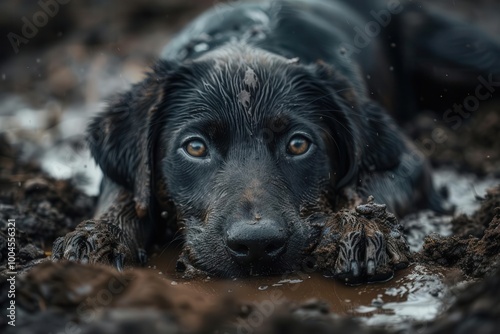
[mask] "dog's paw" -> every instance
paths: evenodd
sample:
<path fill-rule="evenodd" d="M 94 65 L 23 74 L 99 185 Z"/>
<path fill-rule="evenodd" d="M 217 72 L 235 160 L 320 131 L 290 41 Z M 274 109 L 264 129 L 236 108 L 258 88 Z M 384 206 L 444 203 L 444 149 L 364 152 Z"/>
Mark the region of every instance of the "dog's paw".
<path fill-rule="evenodd" d="M 106 220 L 86 220 L 78 225 L 75 230 L 55 240 L 51 257 L 53 261 L 58 261 L 63 259 L 85 263 L 100 263 L 109 264 L 115 266 L 118 270 L 122 270 L 125 264 L 132 264 L 138 261 L 142 263 L 146 263 L 146 254 L 144 250 L 131 247 L 130 238 L 117 226 Z"/>
<path fill-rule="evenodd" d="M 359 205 L 353 210 L 342 210 L 336 213 L 325 225 L 320 242 L 314 252 L 317 259 L 317 264 L 320 269 L 325 270 L 331 275 L 351 284 L 374 281 L 382 281 L 392 278 L 395 270 L 407 267 L 411 258 L 409 248 L 403 235 L 402 228 L 393 214 L 386 211 L 386 205 L 374 204 L 371 199 L 368 204 Z"/>

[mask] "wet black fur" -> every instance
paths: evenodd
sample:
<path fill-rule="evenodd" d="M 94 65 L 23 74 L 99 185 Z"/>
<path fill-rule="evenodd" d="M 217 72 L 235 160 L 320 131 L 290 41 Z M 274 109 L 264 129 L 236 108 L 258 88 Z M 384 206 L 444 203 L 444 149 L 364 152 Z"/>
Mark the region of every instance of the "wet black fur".
<path fill-rule="evenodd" d="M 286 3 L 229 6 L 216 9 L 202 17 L 167 45 L 163 56 L 146 79 L 121 96 L 90 124 L 88 132 L 91 151 L 108 178 L 135 193 L 138 211 L 146 210 L 145 225 L 152 231 L 165 222 L 159 215 L 167 206 L 165 197 L 174 204 L 192 262 L 203 270 L 225 276 L 279 272 L 290 270 L 316 236 L 311 212 L 321 212 L 317 201 L 326 194 L 333 211 L 338 197 L 346 188 L 352 188 L 362 196 L 374 195 L 377 200 L 400 214 L 424 205 L 440 209 L 439 198 L 433 189 L 425 158 L 409 143 L 379 102 L 374 101 L 369 93 L 377 81 L 382 88 L 376 95 L 395 98 L 393 114 L 404 113 L 402 101 L 409 102 L 395 89 L 410 80 L 408 65 L 394 74 L 381 71 L 382 65 L 412 63 L 415 59 L 394 59 L 403 55 L 388 48 L 383 38 L 390 34 L 401 42 L 400 30 L 405 12 L 394 16 L 393 23 L 359 55 L 346 59 L 341 44 L 353 38 L 352 26 L 345 26 L 346 17 L 362 25 L 371 7 L 352 9 L 338 3 L 326 1 L 293 1 Z M 256 215 L 275 221 L 287 230 L 288 242 L 286 253 L 274 264 L 250 268 L 235 264 L 225 249 L 225 231 L 235 220 L 250 219 Z M 292 157 L 285 152 L 286 144 L 293 133 L 301 133 L 310 139 L 312 147 L 304 156 Z M 186 154 L 182 145 L 188 137 L 201 137 L 210 148 L 207 159 L 194 159 Z M 435 48 L 432 56 L 445 63 L 454 63 L 457 70 L 464 66 L 459 57 L 447 59 Z M 408 11 L 428 19 L 427 13 L 416 7 L 406 7 Z M 254 72 L 256 85 L 244 81 L 246 74 Z M 247 16 L 249 12 L 267 15 L 269 22 L 256 16 Z M 250 99 L 241 98 L 241 92 L 248 92 Z M 206 48 L 196 49 L 199 43 L 206 43 Z M 372 81 L 366 82 L 366 74 L 371 73 Z M 419 27 L 413 27 L 417 37 L 420 33 Z M 157 194 L 161 187 L 167 194 Z M 421 36 L 429 36 L 426 28 Z"/>

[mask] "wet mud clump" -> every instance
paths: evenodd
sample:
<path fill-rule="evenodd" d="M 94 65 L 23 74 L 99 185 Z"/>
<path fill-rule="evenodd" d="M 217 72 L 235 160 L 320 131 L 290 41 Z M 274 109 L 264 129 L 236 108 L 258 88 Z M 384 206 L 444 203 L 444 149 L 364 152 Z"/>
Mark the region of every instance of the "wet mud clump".
<path fill-rule="evenodd" d="M 471 216 L 461 215 L 454 219 L 451 223 L 455 232 L 453 236 L 445 237 L 433 235 L 427 237 L 422 251 L 419 255 L 421 262 L 435 263 L 446 266 L 457 266 L 461 269 L 468 275 L 474 277 L 482 277 L 490 273 L 494 270 L 495 266 L 500 260 L 500 185 L 487 192 L 480 209 Z"/>
<path fill-rule="evenodd" d="M 84 332 L 108 332 L 106 323 L 113 322 L 112 331 L 118 333 L 126 330 L 132 323 L 145 333 L 149 330 L 156 332 L 180 327 L 190 331 L 198 330 L 202 326 L 206 329 L 223 310 L 223 316 L 228 316 L 233 304 L 215 298 L 209 298 L 193 292 L 187 287 L 175 286 L 155 273 L 143 270 L 128 270 L 120 274 L 112 267 L 100 265 L 89 266 L 71 262 L 57 263 L 48 261 L 31 270 L 19 283 L 18 307 L 22 309 L 24 315 L 18 327 L 36 331 L 36 322 L 45 317 L 51 319 L 50 328 L 44 327 L 40 333 L 63 330 L 70 322 L 75 328 L 84 329 Z"/>

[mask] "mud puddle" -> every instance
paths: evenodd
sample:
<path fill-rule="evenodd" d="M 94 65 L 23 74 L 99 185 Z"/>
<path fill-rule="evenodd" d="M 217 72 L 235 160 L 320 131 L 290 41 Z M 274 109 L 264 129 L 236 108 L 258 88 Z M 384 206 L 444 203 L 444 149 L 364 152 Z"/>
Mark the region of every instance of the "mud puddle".
<path fill-rule="evenodd" d="M 153 271 L 171 281 L 171 285 L 178 286 L 188 286 L 192 291 L 211 297 L 229 296 L 244 303 L 255 304 L 271 302 L 277 304 L 286 300 L 302 304 L 312 300 L 319 300 L 326 303 L 331 312 L 340 315 L 346 315 L 360 319 L 371 325 L 379 325 L 399 327 L 404 327 L 408 320 L 417 321 L 424 321 L 432 319 L 444 308 L 443 298 L 448 291 L 447 286 L 443 283 L 448 275 L 453 275 L 455 269 L 436 267 L 431 268 L 420 264 L 398 271 L 392 279 L 386 282 L 349 286 L 337 280 L 325 277 L 318 273 L 297 273 L 268 277 L 257 277 L 230 279 L 219 279 L 211 277 L 204 279 L 192 279 L 186 280 L 181 277 L 183 273 L 178 273 L 175 268 L 176 262 L 179 252 L 175 250 L 166 250 L 159 255 L 155 254 L 151 257 L 148 268 Z"/>

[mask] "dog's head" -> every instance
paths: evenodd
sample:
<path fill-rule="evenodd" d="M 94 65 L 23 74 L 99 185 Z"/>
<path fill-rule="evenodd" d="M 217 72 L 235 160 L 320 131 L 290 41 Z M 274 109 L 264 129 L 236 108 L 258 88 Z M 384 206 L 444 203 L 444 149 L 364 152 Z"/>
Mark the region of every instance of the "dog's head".
<path fill-rule="evenodd" d="M 160 62 L 144 81 L 113 103 L 106 112 L 94 119 L 89 128 L 90 147 L 94 156 L 106 175 L 136 193 L 137 212 L 142 216 L 154 201 L 153 182 L 163 181 L 169 197 L 175 204 L 179 219 L 184 226 L 185 244 L 192 264 L 215 275 L 232 276 L 289 271 L 314 239 L 314 210 L 319 211 L 319 200 L 326 191 L 334 191 L 352 180 L 356 176 L 359 134 L 355 119 L 361 115 L 356 104 L 356 90 L 330 67 L 324 64 L 307 64 L 243 46 L 233 46 L 208 53 L 197 59 L 178 64 Z"/>

